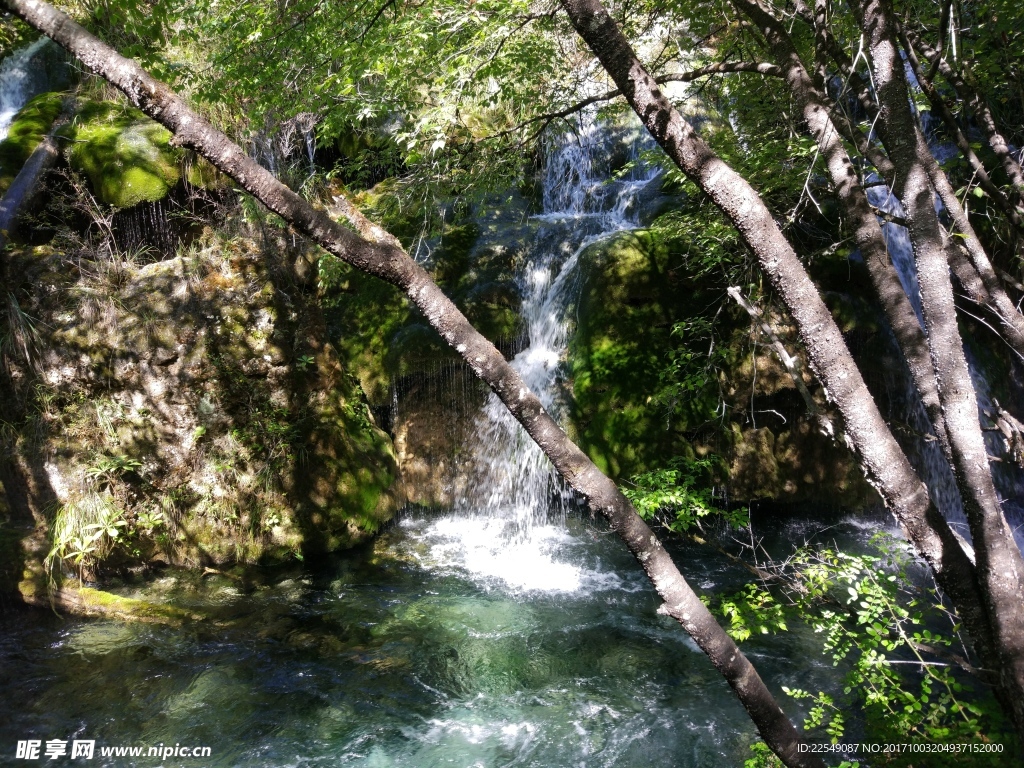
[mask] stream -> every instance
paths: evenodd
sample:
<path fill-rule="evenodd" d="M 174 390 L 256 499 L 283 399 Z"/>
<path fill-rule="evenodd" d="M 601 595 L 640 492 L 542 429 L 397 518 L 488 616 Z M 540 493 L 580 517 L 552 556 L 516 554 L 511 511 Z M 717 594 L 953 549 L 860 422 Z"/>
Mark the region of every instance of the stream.
<path fill-rule="evenodd" d="M 0 616 L 0 738 L 6 763 L 19 739 L 96 740 L 94 765 L 273 766 L 517 766 L 700 767 L 741 766 L 755 737 L 752 724 L 728 686 L 674 621 L 656 614 L 659 600 L 641 570 L 616 537 L 596 522 L 570 514 L 565 524 L 536 524 L 528 540 L 506 547 L 488 518 L 404 516 L 369 549 L 347 555 L 321 570 L 266 571 L 261 580 L 178 573 L 116 591 L 201 611 L 208 618 L 182 628 L 140 623 L 7 614 Z M 813 633 L 792 632 L 745 643 L 748 653 L 771 684 L 828 690 L 836 685 L 835 672 Z M 746 575 L 708 548 L 678 544 L 672 553 L 695 584 L 708 593 L 737 591 Z M 172 760 L 100 756 L 101 747 L 151 747 L 177 744 L 211 747 L 208 759 Z M 779 553 L 822 527 L 820 520 L 767 519 L 755 528 Z M 839 517 L 826 535 L 856 549 L 881 522 Z"/>

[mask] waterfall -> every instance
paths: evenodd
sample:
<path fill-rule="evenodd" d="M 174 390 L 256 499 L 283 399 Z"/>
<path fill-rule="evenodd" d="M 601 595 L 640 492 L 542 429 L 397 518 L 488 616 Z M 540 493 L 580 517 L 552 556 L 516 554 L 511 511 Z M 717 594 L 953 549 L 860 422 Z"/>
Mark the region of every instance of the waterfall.
<path fill-rule="evenodd" d="M 586 559 L 562 524 L 574 497 L 539 448 L 492 392 L 480 411 L 466 453 L 472 457 L 472 480 L 455 501 L 453 514 L 439 520 L 406 522 L 424 527 L 421 536 L 432 548 L 428 559 L 437 567 L 454 567 L 487 585 L 514 592 L 538 590 L 564 592 L 597 588 L 621 581 L 616 574 Z M 615 233 L 638 227 L 637 210 L 641 194 L 659 173 L 635 161 L 628 166 L 631 170 L 610 181 L 612 157 L 626 145 L 634 161 L 639 147 L 635 131 L 625 135 L 596 126 L 552 141 L 543 178 L 543 212 L 533 217 L 537 230 L 518 279 L 525 334 L 522 349 L 510 362 L 556 422 L 564 415 L 564 365 L 569 338 L 567 315 L 579 281 L 578 259 L 588 246 Z"/>
<path fill-rule="evenodd" d="M 15 116 L 31 98 L 45 91 L 47 87 L 47 79 L 45 69 L 32 61 L 48 42 L 48 38 L 42 37 L 29 45 L 12 53 L 0 63 L 0 140 L 5 139 Z"/>
<path fill-rule="evenodd" d="M 969 541 L 970 535 L 967 520 L 952 471 L 936 442 L 916 439 L 905 446 L 915 467 L 928 487 L 931 498 L 953 527 Z M 916 269 L 910 237 L 905 227 L 891 222 L 881 222 L 882 228 L 890 258 L 922 327 L 924 323 Z M 1024 475 L 1012 464 L 1004 461 L 993 465 L 993 477 L 1000 500 L 1019 547 L 1024 551 Z M 905 372 L 894 387 L 896 415 L 919 434 L 928 434 L 932 428 L 909 372 Z M 987 426 L 986 415 L 995 412 L 989 386 L 984 373 L 969 346 L 965 344 L 965 353 L 983 427 Z M 899 200 L 882 185 L 867 188 L 869 202 L 886 213 L 901 217 L 905 215 Z M 1000 456 L 1003 452 L 999 434 L 990 430 L 983 433 L 989 456 Z M 934 154 L 941 159 L 949 155 L 949 145 L 930 140 L 930 145 Z M 936 207 L 940 215 L 943 210 L 942 203 L 936 199 Z M 878 182 L 877 176 L 870 176 L 869 181 Z M 928 119 L 922 122 L 928 128 Z"/>
<path fill-rule="evenodd" d="M 609 182 L 604 161 L 608 137 L 597 127 L 579 136 L 569 135 L 550 151 L 543 182 L 543 213 L 535 217 L 543 223 L 519 282 L 523 299 L 521 313 L 526 329 L 527 343 L 511 363 L 556 422 L 562 418 L 565 405 L 561 396 L 564 359 L 568 343 L 565 311 L 574 294 L 579 256 L 591 244 L 620 231 L 637 227 L 635 211 L 637 195 L 656 175 L 655 171 L 641 167 L 633 170 L 627 177 Z M 468 497 L 462 500 L 463 508 L 504 522 L 509 534 L 528 538 L 533 527 L 546 521 L 550 512 L 563 513 L 572 498 L 545 455 L 492 392 L 478 422 L 477 441 L 472 450 L 479 465 Z"/>

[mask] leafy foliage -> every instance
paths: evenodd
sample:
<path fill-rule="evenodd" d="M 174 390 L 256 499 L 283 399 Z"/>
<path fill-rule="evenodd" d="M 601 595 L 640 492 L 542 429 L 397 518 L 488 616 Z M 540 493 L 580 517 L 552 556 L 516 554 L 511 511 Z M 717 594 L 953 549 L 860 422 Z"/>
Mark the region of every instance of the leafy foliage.
<path fill-rule="evenodd" d="M 83 580 L 98 563 L 102 561 L 123 537 L 127 522 L 109 491 L 90 491 L 64 505 L 58 510 L 50 527 L 52 546 L 46 558 L 47 566 L 52 574 L 62 561 L 77 569 L 79 579 Z"/>
<path fill-rule="evenodd" d="M 787 631 L 791 625 L 808 624 L 821 639 L 822 652 L 845 674 L 841 693 L 785 687 L 785 693 L 810 705 L 803 727 L 822 734 L 833 743 L 850 740 L 851 719 L 864 731 L 860 741 L 941 743 L 997 741 L 1011 751 L 1013 742 L 985 684 L 970 663 L 970 654 L 962 644 L 958 618 L 947 610 L 934 590 L 921 587 L 915 564 L 901 543 L 884 533 L 872 538 L 872 554 L 854 554 L 831 547 L 801 547 L 782 563 L 757 564 L 773 576 L 767 583 L 751 584 L 736 594 L 719 599 L 713 606 L 729 622 L 731 635 L 742 641 L 754 635 Z M 920 763 L 921 755 L 889 755 L 887 764 Z M 974 765 L 996 765 L 1004 758 L 999 755 L 973 755 Z"/>
<path fill-rule="evenodd" d="M 749 511 L 745 508 L 728 510 L 716 505 L 713 486 L 708 481 L 708 476 L 712 473 L 715 463 L 712 457 L 689 460 L 675 459 L 669 468 L 656 470 L 636 475 L 630 481 L 632 486 L 622 489 L 644 520 L 656 520 L 673 532 L 686 533 L 691 527 L 702 528 L 702 519 L 717 515 L 734 527 L 741 527 L 748 522 Z"/>

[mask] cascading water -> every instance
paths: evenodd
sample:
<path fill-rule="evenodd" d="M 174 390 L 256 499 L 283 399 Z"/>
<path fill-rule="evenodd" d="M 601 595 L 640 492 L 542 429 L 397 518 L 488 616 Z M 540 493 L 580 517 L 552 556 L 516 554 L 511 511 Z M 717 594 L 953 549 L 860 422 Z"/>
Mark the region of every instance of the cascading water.
<path fill-rule="evenodd" d="M 30 99 L 46 90 L 47 79 L 45 70 L 37 65 L 35 59 L 49 42 L 47 38 L 43 37 L 10 55 L 0 64 L 0 140 L 5 139 L 15 116 Z"/>
<path fill-rule="evenodd" d="M 453 562 L 483 579 L 521 590 L 574 591 L 584 584 L 619 580 L 612 574 L 603 574 L 591 566 L 554 559 L 559 544 L 567 544 L 562 521 L 574 498 L 545 455 L 492 392 L 483 408 L 470 447 L 474 477 L 465 495 L 457 501 L 453 516 L 432 522 L 424 533 L 434 544 L 438 561 Z M 637 226 L 638 198 L 659 172 L 636 164 L 623 178 L 608 182 L 606 153 L 621 138 L 595 128 L 567 137 L 551 150 L 543 179 L 543 212 L 534 218 L 540 226 L 519 279 L 526 344 L 511 362 L 556 422 L 563 414 L 562 379 L 568 336 L 566 312 L 573 297 L 581 254 L 596 241 Z M 636 153 L 635 139 L 629 137 L 631 152 Z"/>
<path fill-rule="evenodd" d="M 929 489 L 930 496 L 949 522 L 965 539 L 970 540 L 969 528 L 958 489 L 950 467 L 935 440 L 915 440 L 908 446 L 913 462 Z M 920 323 L 924 325 L 920 294 L 911 241 L 906 228 L 893 222 L 883 222 L 882 227 L 890 257 Z M 1012 465 L 1003 462 L 993 465 L 993 476 L 1003 507 L 1019 547 L 1024 551 L 1024 475 Z M 895 383 L 897 416 L 919 434 L 928 434 L 932 428 L 911 378 L 907 372 Z M 965 346 L 965 352 L 983 426 L 989 426 L 988 415 L 995 412 L 989 384 L 969 347 Z M 868 201 L 881 210 L 898 217 L 904 217 L 905 213 L 898 199 L 883 186 L 868 187 Z M 989 455 L 996 456 L 1003 453 L 999 435 L 991 429 L 984 433 Z M 932 142 L 932 151 L 940 159 L 949 156 L 950 147 Z M 937 208 L 941 214 L 942 204 L 936 200 Z"/>
<path fill-rule="evenodd" d="M 547 412 L 558 422 L 563 413 L 560 382 L 568 338 L 565 312 L 573 293 L 579 257 L 590 244 L 617 232 L 638 226 L 634 212 L 637 192 L 650 183 L 657 173 L 646 169 L 634 172 L 629 179 L 608 183 L 595 174 L 595 151 L 599 151 L 600 141 L 592 136 L 568 140 L 551 153 L 544 179 L 544 213 L 537 217 L 546 224 L 538 234 L 534 252 L 521 277 L 522 315 L 528 340 L 526 346 L 511 362 L 528 386 L 538 396 Z M 471 496 L 463 500 L 463 505 L 512 523 L 518 531 L 528 534 L 532 524 L 545 521 L 554 498 L 556 510 L 562 511 L 570 498 L 547 458 L 494 394 L 490 395 L 481 418 L 474 453 L 481 468 Z"/>

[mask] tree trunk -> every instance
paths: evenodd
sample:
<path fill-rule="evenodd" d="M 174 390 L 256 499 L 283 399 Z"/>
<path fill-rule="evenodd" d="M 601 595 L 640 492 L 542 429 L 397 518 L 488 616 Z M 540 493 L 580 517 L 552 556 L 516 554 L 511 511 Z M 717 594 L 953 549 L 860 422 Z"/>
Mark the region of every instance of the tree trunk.
<path fill-rule="evenodd" d="M 1000 685 L 1011 706 L 1016 728 L 1024 740 L 1024 579 L 1024 562 L 1000 507 L 979 422 L 977 400 L 970 378 L 957 323 L 952 289 L 941 229 L 934 207 L 932 189 L 926 167 L 933 158 L 910 110 L 909 94 L 891 10 L 887 0 L 865 0 L 861 6 L 853 3 L 871 52 L 871 65 L 877 90 L 885 142 L 898 173 L 905 178 L 903 202 L 909 221 L 908 229 L 914 249 L 927 333 L 953 455 L 953 467 L 974 540 L 978 581 L 985 600 L 1000 662 Z"/>
<path fill-rule="evenodd" d="M 753 667 L 686 582 L 659 541 L 610 479 L 565 435 L 515 371 L 492 344 L 476 331 L 421 267 L 378 232 L 369 231 L 379 242 L 369 242 L 314 208 L 249 158 L 245 152 L 193 111 L 165 85 L 153 79 L 133 61 L 124 58 L 53 7 L 38 0 L 7 0 L 8 8 L 76 56 L 87 67 L 123 91 L 134 104 L 174 133 L 176 142 L 201 154 L 282 218 L 339 258 L 402 289 L 426 316 L 429 322 L 501 399 L 572 487 L 585 496 L 592 509 L 602 512 L 639 561 L 665 603 L 662 610 L 681 624 L 735 690 L 767 744 L 790 766 L 824 766 L 816 755 L 800 753 L 801 737 Z"/>
<path fill-rule="evenodd" d="M 890 260 L 881 228 L 829 113 L 825 96 L 816 88 L 785 28 L 758 0 L 733 0 L 734 5 L 751 20 L 767 40 L 826 163 L 833 185 L 853 227 L 855 241 L 860 248 L 885 314 L 901 348 L 942 450 L 948 461 L 952 455 L 927 342 L 916 315 Z M 996 666 L 997 662 L 984 605 L 967 556 L 955 543 L 954 534 L 944 521 L 937 525 L 937 534 L 951 550 L 951 558 L 962 560 L 953 571 L 936 574 L 940 587 L 949 595 L 965 623 L 984 664 Z"/>
<path fill-rule="evenodd" d="M 1024 360 L 1024 318 L 1007 294 L 951 185 L 938 163 L 932 157 L 926 166 L 930 180 L 963 239 L 962 244 L 951 240 L 947 252 L 948 259 L 958 275 L 970 300 L 993 317 L 1004 341 Z M 897 197 L 902 197 L 905 178 L 897 173 L 889 157 L 879 148 L 873 145 L 859 128 L 838 111 L 832 110 L 836 127 L 874 167 Z M 870 115 L 877 111 L 868 89 L 852 69 L 849 58 L 827 30 L 822 32 L 817 24 L 821 14 L 814 15 L 798 0 L 797 11 L 809 23 L 814 23 L 818 57 L 823 55 L 820 45 L 826 45 L 826 50 L 855 90 L 862 105 Z M 961 247 L 966 249 L 971 267 L 965 269 L 958 252 Z"/>

